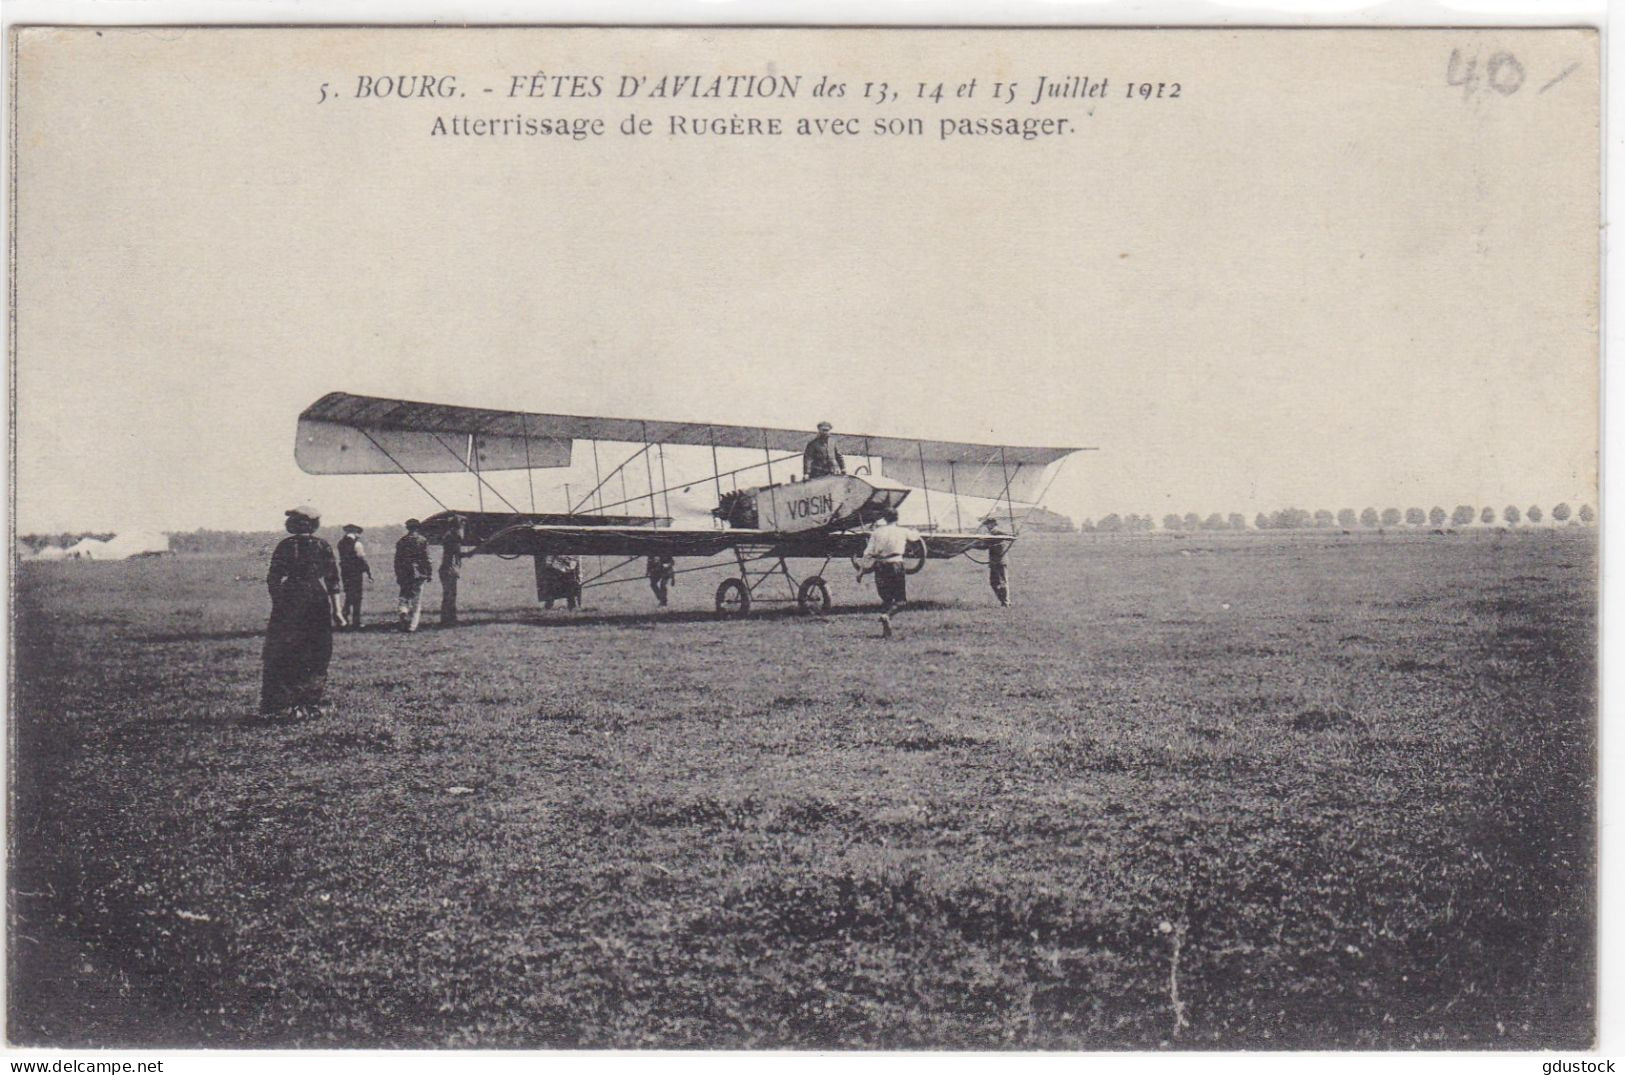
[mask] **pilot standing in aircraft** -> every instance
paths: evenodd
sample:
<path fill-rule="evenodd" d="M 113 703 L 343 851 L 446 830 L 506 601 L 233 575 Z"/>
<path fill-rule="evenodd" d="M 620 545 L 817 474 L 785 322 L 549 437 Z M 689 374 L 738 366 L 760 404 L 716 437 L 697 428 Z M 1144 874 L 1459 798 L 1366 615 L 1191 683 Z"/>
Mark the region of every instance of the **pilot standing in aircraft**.
<path fill-rule="evenodd" d="M 989 582 L 1002 607 L 1010 607 L 1011 603 L 1009 593 L 1008 574 L 1006 560 L 1008 543 L 1000 542 L 988 546 Z M 996 518 L 990 515 L 982 521 L 982 528 L 988 535 L 1004 535 L 1004 531 L 1000 530 Z"/>
<path fill-rule="evenodd" d="M 344 619 L 350 630 L 360 630 L 362 623 L 363 578 L 371 579 L 370 568 L 360 536 L 365 530 L 360 526 L 355 524 L 346 524 L 343 528 L 345 535 L 338 543 L 337 552 L 344 597 Z"/>
<path fill-rule="evenodd" d="M 907 602 L 905 558 L 908 543 L 924 541 L 917 531 L 898 525 L 896 512 L 889 509 L 883 513 L 881 524 L 871 532 L 863 557 L 872 566 L 859 570 L 859 578 L 871 571 L 875 574 L 877 592 L 882 602 L 880 621 L 883 638 L 893 637 L 890 616 Z"/>
<path fill-rule="evenodd" d="M 285 526 L 290 536 L 280 541 L 272 556 L 266 581 L 272 605 L 264 646 L 262 686 L 259 711 L 264 716 L 314 717 L 320 713 L 332 652 L 334 623 L 343 619 L 337 602 L 340 589 L 339 569 L 331 545 L 314 534 L 319 526 L 319 512 L 303 504 L 286 512 Z"/>
<path fill-rule="evenodd" d="M 816 437 L 808 442 L 804 451 L 804 478 L 809 479 L 832 475 L 845 474 L 844 458 L 830 436 L 832 425 L 827 421 L 818 423 Z"/>
<path fill-rule="evenodd" d="M 454 626 L 458 623 L 457 601 L 458 582 L 460 575 L 461 549 L 463 538 L 463 520 L 458 516 L 453 516 L 441 540 L 442 554 L 440 569 L 442 596 L 440 626 Z"/>
<path fill-rule="evenodd" d="M 421 522 L 414 518 L 406 521 L 407 532 L 396 544 L 394 562 L 395 572 L 400 591 L 398 610 L 401 627 L 408 632 L 415 632 L 419 624 L 423 584 L 433 576 L 426 538 L 420 532 Z"/>

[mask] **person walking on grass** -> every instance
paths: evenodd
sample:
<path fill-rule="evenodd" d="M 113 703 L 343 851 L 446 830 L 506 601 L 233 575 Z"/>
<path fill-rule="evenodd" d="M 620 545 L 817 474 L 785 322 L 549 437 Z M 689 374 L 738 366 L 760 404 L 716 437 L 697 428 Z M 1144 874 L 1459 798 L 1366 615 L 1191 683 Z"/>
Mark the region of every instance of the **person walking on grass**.
<path fill-rule="evenodd" d="M 433 576 L 427 541 L 420 531 L 421 522 L 414 518 L 406 521 L 407 532 L 397 543 L 395 550 L 394 567 L 399 590 L 398 616 L 401 628 L 408 633 L 416 631 L 420 620 L 423 585 Z"/>
<path fill-rule="evenodd" d="M 907 602 L 906 583 L 905 554 L 910 543 L 924 541 L 917 531 L 898 524 L 896 512 L 888 509 L 883 513 L 881 523 L 871 533 L 862 557 L 870 565 L 859 570 L 858 579 L 871 572 L 875 574 L 877 592 L 882 602 L 880 621 L 883 638 L 892 638 L 891 616 Z"/>
<path fill-rule="evenodd" d="M 290 536 L 280 541 L 272 555 L 266 581 L 272 606 L 263 650 L 262 684 L 259 711 L 262 716 L 298 719 L 317 716 L 321 712 L 332 653 L 334 624 L 345 622 L 339 604 L 340 574 L 333 548 L 314 533 L 319 527 L 319 513 L 307 504 L 285 511 L 285 528 Z"/>

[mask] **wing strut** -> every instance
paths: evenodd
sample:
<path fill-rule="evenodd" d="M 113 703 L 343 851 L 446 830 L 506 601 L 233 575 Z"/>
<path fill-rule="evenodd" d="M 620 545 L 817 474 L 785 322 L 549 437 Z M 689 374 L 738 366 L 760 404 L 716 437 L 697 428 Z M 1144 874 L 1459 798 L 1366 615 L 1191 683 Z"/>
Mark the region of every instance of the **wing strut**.
<path fill-rule="evenodd" d="M 928 529 L 933 530 L 935 529 L 931 507 L 929 482 L 926 477 L 925 463 L 922 444 L 915 442 L 918 451 L 921 470 L 921 477 L 928 520 Z"/>
<path fill-rule="evenodd" d="M 719 507 L 723 499 L 723 491 L 720 481 L 721 474 L 714 434 L 714 430 L 710 430 L 710 445 L 713 464 L 714 477 Z"/>
<path fill-rule="evenodd" d="M 641 453 L 644 457 L 646 466 L 646 473 L 649 490 L 648 496 L 650 508 L 650 524 L 652 528 L 658 526 L 658 511 L 656 506 L 652 472 L 652 461 L 650 457 L 650 443 L 648 439 L 647 422 L 639 422 L 642 430 L 644 445 Z"/>
<path fill-rule="evenodd" d="M 623 501 L 604 504 L 600 495 L 597 509 L 600 513 L 607 507 L 620 506 L 644 497 L 641 493 L 638 497 L 630 497 L 626 495 L 624 473 L 624 469 L 640 456 L 649 451 L 653 445 L 645 440 L 643 447 L 616 466 L 607 476 L 600 475 L 597 451 L 597 441 L 593 440 L 594 450 L 595 476 L 597 483 L 570 512 L 584 505 L 612 478 L 618 474 L 622 475 L 623 493 Z M 651 515 L 655 514 L 652 498 L 653 488 L 651 475 L 650 485 L 651 495 Z M 640 423 L 646 428 L 647 423 Z"/>
<path fill-rule="evenodd" d="M 1000 446 L 999 453 L 1004 482 L 1003 496 L 1007 507 L 1007 514 L 1013 535 L 1017 532 L 1013 512 L 1013 504 L 1010 494 L 1010 484 L 1012 477 L 1007 467 L 1004 447 Z"/>
<path fill-rule="evenodd" d="M 669 498 L 670 485 L 667 476 L 664 455 L 664 442 L 656 442 L 660 460 L 660 467 L 662 474 L 662 485 L 661 494 L 666 516 L 670 518 L 671 514 Z"/>
<path fill-rule="evenodd" d="M 763 432 L 763 449 L 766 462 L 767 476 L 769 485 L 773 485 L 772 462 L 772 457 L 765 430 Z M 773 526 L 776 530 L 778 526 L 778 521 L 775 508 L 775 517 L 773 521 Z M 775 503 L 770 500 L 770 504 Z"/>
<path fill-rule="evenodd" d="M 593 438 L 592 442 L 596 484 L 593 490 L 589 491 L 577 507 L 584 506 L 597 493 L 601 490 L 604 480 L 601 474 L 597 444 L 597 440 Z M 600 494 L 599 499 L 599 510 L 601 514 L 603 506 Z M 571 514 L 576 513 L 573 508 Z"/>
<path fill-rule="evenodd" d="M 736 468 L 728 471 L 715 471 L 714 476 L 717 480 L 720 501 L 720 476 L 733 476 L 750 471 L 763 468 L 766 464 L 753 464 L 748 466 Z M 643 498 L 643 493 L 638 496 L 625 498 L 621 501 L 601 505 L 601 509 L 606 509 L 624 505 Z M 798 458 L 798 455 L 785 455 L 773 458 L 771 462 L 780 463 Z M 657 491 L 663 495 L 668 493 L 673 485 Z M 737 488 L 737 480 L 734 483 Z"/>
<path fill-rule="evenodd" d="M 521 411 L 522 425 L 525 447 L 527 482 L 529 492 L 531 513 L 536 514 L 536 506 L 532 463 L 530 445 L 528 414 Z"/>

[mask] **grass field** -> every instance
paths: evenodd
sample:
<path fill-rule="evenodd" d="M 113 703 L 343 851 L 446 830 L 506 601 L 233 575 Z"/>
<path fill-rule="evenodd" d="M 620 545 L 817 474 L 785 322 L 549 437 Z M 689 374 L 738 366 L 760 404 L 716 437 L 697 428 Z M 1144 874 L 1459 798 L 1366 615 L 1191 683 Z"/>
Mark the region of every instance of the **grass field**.
<path fill-rule="evenodd" d="M 527 562 L 470 561 L 463 582 L 465 626 L 407 636 L 381 629 L 338 638 L 330 692 L 337 713 L 297 725 L 253 721 L 266 602 L 260 561 L 227 559 L 22 565 L 17 576 L 11 832 L 10 1035 L 18 1043 L 81 1044 L 1088 1048 L 1577 1047 L 1592 1040 L 1597 549 L 1592 531 L 1507 534 L 1023 540 L 1011 558 L 1018 607 L 998 610 L 974 564 L 933 564 L 910 584 L 923 607 L 900 616 L 900 638 L 881 643 L 872 612 L 717 623 L 706 615 L 714 582 L 683 575 L 664 613 L 641 585 L 607 591 L 585 615 L 535 610 Z M 844 567 L 833 587 L 837 606 L 860 599 Z M 368 595 L 380 622 L 390 594 Z"/>

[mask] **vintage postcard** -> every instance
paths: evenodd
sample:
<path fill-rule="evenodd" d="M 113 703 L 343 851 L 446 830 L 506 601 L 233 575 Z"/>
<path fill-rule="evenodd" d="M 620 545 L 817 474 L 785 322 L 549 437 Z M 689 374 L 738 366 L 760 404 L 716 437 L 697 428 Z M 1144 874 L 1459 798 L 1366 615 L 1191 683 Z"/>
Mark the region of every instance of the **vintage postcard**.
<path fill-rule="evenodd" d="M 1594 29 L 38 28 L 9 33 L 12 523 L 6 1038 L 10 1047 L 957 1050 L 1590 1050 L 1597 1037 L 1600 44 Z"/>

